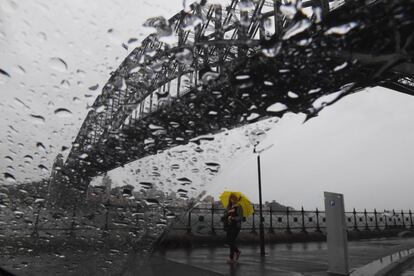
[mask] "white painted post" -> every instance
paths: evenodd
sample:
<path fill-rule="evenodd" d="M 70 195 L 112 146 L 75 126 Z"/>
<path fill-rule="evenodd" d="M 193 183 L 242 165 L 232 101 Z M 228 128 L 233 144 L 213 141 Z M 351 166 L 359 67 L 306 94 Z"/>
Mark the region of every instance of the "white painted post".
<path fill-rule="evenodd" d="M 339 275 L 349 275 L 348 253 L 347 236 L 347 227 L 345 219 L 345 212 L 343 194 L 324 192 L 324 196 L 326 217 L 327 240 L 328 252 L 328 273 Z"/>

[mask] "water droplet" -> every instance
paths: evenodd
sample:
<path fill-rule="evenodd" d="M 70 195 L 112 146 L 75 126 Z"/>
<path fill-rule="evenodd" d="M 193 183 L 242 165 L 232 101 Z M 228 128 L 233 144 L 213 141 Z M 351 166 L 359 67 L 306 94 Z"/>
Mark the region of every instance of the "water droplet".
<path fill-rule="evenodd" d="M 321 88 L 314 88 L 316 89 L 312 89 L 308 91 L 308 94 L 312 94 L 317 93 L 321 91 Z"/>
<path fill-rule="evenodd" d="M 5 179 L 10 182 L 13 183 L 17 182 L 16 181 L 15 177 L 11 174 L 6 172 L 6 173 L 3 174 Z"/>
<path fill-rule="evenodd" d="M 178 178 L 177 181 L 179 181 L 181 185 L 190 185 L 192 182 L 192 180 L 191 180 L 186 177 L 181 177 L 183 178 Z"/>
<path fill-rule="evenodd" d="M 335 67 L 334 69 L 335 73 L 337 71 L 339 71 L 345 68 L 348 64 L 349 63 L 345 62 L 344 63 Z"/>
<path fill-rule="evenodd" d="M 32 122 L 35 124 L 44 124 L 46 120 L 45 119 L 44 117 L 40 115 L 30 114 L 31 118 L 32 118 Z"/>
<path fill-rule="evenodd" d="M 54 57 L 49 59 L 49 66 L 53 69 L 59 72 L 66 72 L 68 69 L 67 63 L 62 59 L 58 57 Z"/>
<path fill-rule="evenodd" d="M 33 157 L 30 155 L 25 155 L 24 158 L 25 161 L 29 163 L 32 161 L 33 161 Z"/>
<path fill-rule="evenodd" d="M 283 111 L 287 109 L 287 106 L 285 104 L 278 102 L 276 103 L 275 103 L 270 106 L 265 110 L 268 112 L 279 112 Z"/>
<path fill-rule="evenodd" d="M 86 153 L 84 153 L 80 155 L 79 158 L 82 159 L 86 159 L 88 156 L 88 154 Z"/>
<path fill-rule="evenodd" d="M 144 199 L 144 203 L 149 206 L 154 205 L 159 205 L 159 201 L 157 199 L 149 198 L 148 199 Z"/>
<path fill-rule="evenodd" d="M 92 91 L 94 91 L 98 89 L 99 88 L 99 84 L 95 84 L 97 85 L 90 86 L 88 89 Z"/>
<path fill-rule="evenodd" d="M 80 98 L 76 97 L 73 97 L 72 100 L 74 103 L 80 103 L 81 102 Z"/>
<path fill-rule="evenodd" d="M 302 19 L 295 23 L 294 25 L 287 29 L 287 30 L 283 36 L 282 39 L 285 40 L 290 39 L 290 38 L 299 34 L 303 32 L 309 28 L 313 24 L 307 19 Z"/>
<path fill-rule="evenodd" d="M 13 162 L 15 160 L 10 156 L 6 156 L 5 159 L 10 162 Z"/>
<path fill-rule="evenodd" d="M 22 66 L 18 65 L 14 68 L 16 72 L 22 75 L 25 75 L 26 73 L 26 71 Z"/>
<path fill-rule="evenodd" d="M 248 120 L 249 122 L 254 120 L 260 117 L 261 116 L 257 113 L 252 113 L 246 118 L 247 122 Z"/>
<path fill-rule="evenodd" d="M 295 93 L 291 91 L 289 91 L 287 95 L 289 96 L 287 97 L 294 98 L 298 98 L 299 96 Z"/>
<path fill-rule="evenodd" d="M 346 34 L 358 25 L 358 23 L 354 22 L 350 22 L 345 24 L 329 28 L 326 32 L 325 30 L 325 35 L 329 35 L 333 34 L 340 35 L 344 35 Z"/>
<path fill-rule="evenodd" d="M 149 127 L 151 130 L 163 130 L 164 128 L 160 126 L 152 124 L 150 124 Z"/>
<path fill-rule="evenodd" d="M 100 113 L 105 111 L 106 110 L 106 106 L 104 105 L 102 105 L 97 107 L 96 106 L 95 111 L 96 113 Z"/>
<path fill-rule="evenodd" d="M 65 108 L 59 108 L 55 110 L 54 113 L 56 115 L 60 118 L 67 118 L 72 116 L 72 112 L 69 110 Z"/>
<path fill-rule="evenodd" d="M 37 167 L 42 170 L 40 171 L 43 173 L 49 173 L 49 172 L 48 168 L 41 164 Z"/>
<path fill-rule="evenodd" d="M 36 144 L 37 149 L 41 151 L 46 152 L 46 147 L 42 144 L 44 143 L 38 142 Z"/>
<path fill-rule="evenodd" d="M 45 202 L 45 199 L 43 198 L 36 198 L 34 202 L 35 203 L 40 203 Z"/>
<path fill-rule="evenodd" d="M 154 185 L 150 182 L 139 182 L 140 185 L 145 189 L 151 189 L 153 186 Z"/>
<path fill-rule="evenodd" d="M 38 38 L 42 41 L 47 41 L 47 37 L 46 33 L 42 32 L 39 32 L 37 35 Z"/>
<path fill-rule="evenodd" d="M 177 170 L 181 167 L 180 166 L 179 164 L 174 164 L 172 165 L 171 166 L 171 170 Z"/>
<path fill-rule="evenodd" d="M 10 74 L 4 70 L 0 68 L 0 84 L 2 84 L 6 82 L 7 80 L 11 78 Z"/>

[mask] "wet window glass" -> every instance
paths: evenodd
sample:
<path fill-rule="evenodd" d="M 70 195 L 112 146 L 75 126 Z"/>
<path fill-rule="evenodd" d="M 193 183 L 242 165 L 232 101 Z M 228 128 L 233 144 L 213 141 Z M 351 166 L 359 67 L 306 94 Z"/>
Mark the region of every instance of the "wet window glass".
<path fill-rule="evenodd" d="M 347 200 L 346 210 L 359 209 L 347 213 L 348 229 L 413 227 L 410 201 L 404 192 L 412 181 L 413 139 L 412 121 L 414 106 L 414 3 L 409 0 L 381 1 L 329 0 L 156 0 L 32 1 L 0 0 L 0 268 L 14 275 L 137 275 L 141 272 L 156 275 L 157 259 L 165 248 L 191 246 L 188 237 L 209 237 L 206 243 L 225 237 L 223 215 L 226 204 L 219 198 L 224 190 L 234 190 L 250 201 L 252 213 L 240 219 L 241 235 L 254 233 L 264 226 L 266 233 L 326 233 L 322 192 L 330 189 L 343 191 Z M 378 198 L 371 197 L 378 186 L 391 186 L 395 181 L 397 186 L 384 189 Z M 260 155 L 262 159 L 262 180 L 260 173 Z M 200 238 L 196 244 L 205 244 L 204 238 Z"/>

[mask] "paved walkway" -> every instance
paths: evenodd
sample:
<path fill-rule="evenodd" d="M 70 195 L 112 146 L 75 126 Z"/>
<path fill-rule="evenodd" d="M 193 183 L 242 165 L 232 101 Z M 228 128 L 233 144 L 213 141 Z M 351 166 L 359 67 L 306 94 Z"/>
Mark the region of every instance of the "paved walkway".
<path fill-rule="evenodd" d="M 267 256 L 262 260 L 259 253 L 259 248 L 255 246 L 243 246 L 239 264 L 233 266 L 226 264 L 228 248 L 222 247 L 210 248 L 206 247 L 189 250 L 180 249 L 157 252 L 145 263 L 145 256 L 135 251 L 106 248 L 87 249 L 71 248 L 67 246 L 58 250 L 34 251 L 30 253 L 12 252 L 8 254 L 0 254 L 0 266 L 18 276 L 57 275 L 85 275 L 161 276 L 168 275 L 191 276 L 218 276 L 222 275 L 241 276 L 259 276 L 276 275 L 280 276 L 303 275 L 326 275 L 327 252 L 326 243 L 299 243 L 270 245 L 266 247 Z M 350 268 L 359 270 L 354 272 L 351 276 L 373 276 L 372 270 L 386 264 L 391 258 L 387 257 L 370 265 L 363 266 L 382 257 L 401 251 L 414 248 L 414 238 L 409 239 L 381 239 L 349 242 Z M 391 257 L 395 260 L 400 254 L 396 253 Z"/>
<path fill-rule="evenodd" d="M 228 248 L 201 248 L 185 250 L 181 249 L 171 250 L 164 252 L 158 252 L 152 259 L 164 260 L 177 264 L 186 265 L 194 269 L 192 273 L 196 273 L 199 268 L 205 273 L 210 270 L 211 274 L 199 274 L 202 275 L 239 275 L 243 276 L 270 275 L 326 275 L 327 265 L 327 250 L 326 243 L 323 242 L 319 243 L 309 243 L 277 244 L 266 247 L 266 257 L 262 260 L 259 253 L 259 248 L 254 246 L 245 246 L 241 247 L 242 254 L 240 258 L 240 263 L 232 266 L 225 263 L 228 252 Z M 373 270 L 377 269 L 379 265 L 386 265 L 386 261 L 381 260 L 365 267 L 362 267 L 373 261 L 392 254 L 396 252 L 414 248 L 414 239 L 374 239 L 376 240 L 354 241 L 349 243 L 349 258 L 351 271 L 354 271 L 352 275 L 365 276 L 371 276 Z M 156 268 L 161 269 L 162 265 L 160 262 Z M 196 274 L 186 274 L 181 273 L 181 276 Z"/>

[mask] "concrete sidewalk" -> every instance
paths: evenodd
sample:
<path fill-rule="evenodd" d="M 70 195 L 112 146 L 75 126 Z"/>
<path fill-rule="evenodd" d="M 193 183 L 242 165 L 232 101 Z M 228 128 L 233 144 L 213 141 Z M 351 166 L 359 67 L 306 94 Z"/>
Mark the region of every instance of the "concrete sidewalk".
<path fill-rule="evenodd" d="M 228 248 L 224 247 L 220 248 L 210 248 L 206 247 L 193 249 L 178 249 L 161 252 L 157 252 L 153 257 L 153 261 L 158 259 L 158 264 L 157 269 L 161 270 L 162 265 L 159 260 L 164 260 L 176 265 L 186 265 L 194 270 L 187 275 L 185 272 L 178 274 L 182 276 L 193 275 L 198 270 L 200 270 L 200 275 L 210 275 L 208 274 L 201 274 L 209 271 L 215 275 L 240 275 L 244 276 L 269 275 L 326 275 L 327 265 L 327 249 L 325 241 L 318 243 L 304 243 L 282 244 L 270 245 L 266 247 L 266 257 L 262 260 L 259 253 L 259 248 L 255 246 L 246 246 L 240 247 L 242 253 L 239 264 L 235 265 L 228 265 L 226 261 L 228 254 Z M 363 267 L 369 263 L 396 252 L 402 251 L 414 248 L 414 239 L 403 239 L 395 238 L 393 239 L 376 239 L 370 240 L 349 242 L 349 257 L 351 272 L 354 271 L 352 275 L 362 275 L 371 276 L 378 265 L 373 264 Z M 164 264 L 168 267 L 168 262 Z M 377 263 L 382 264 L 382 261 Z"/>

